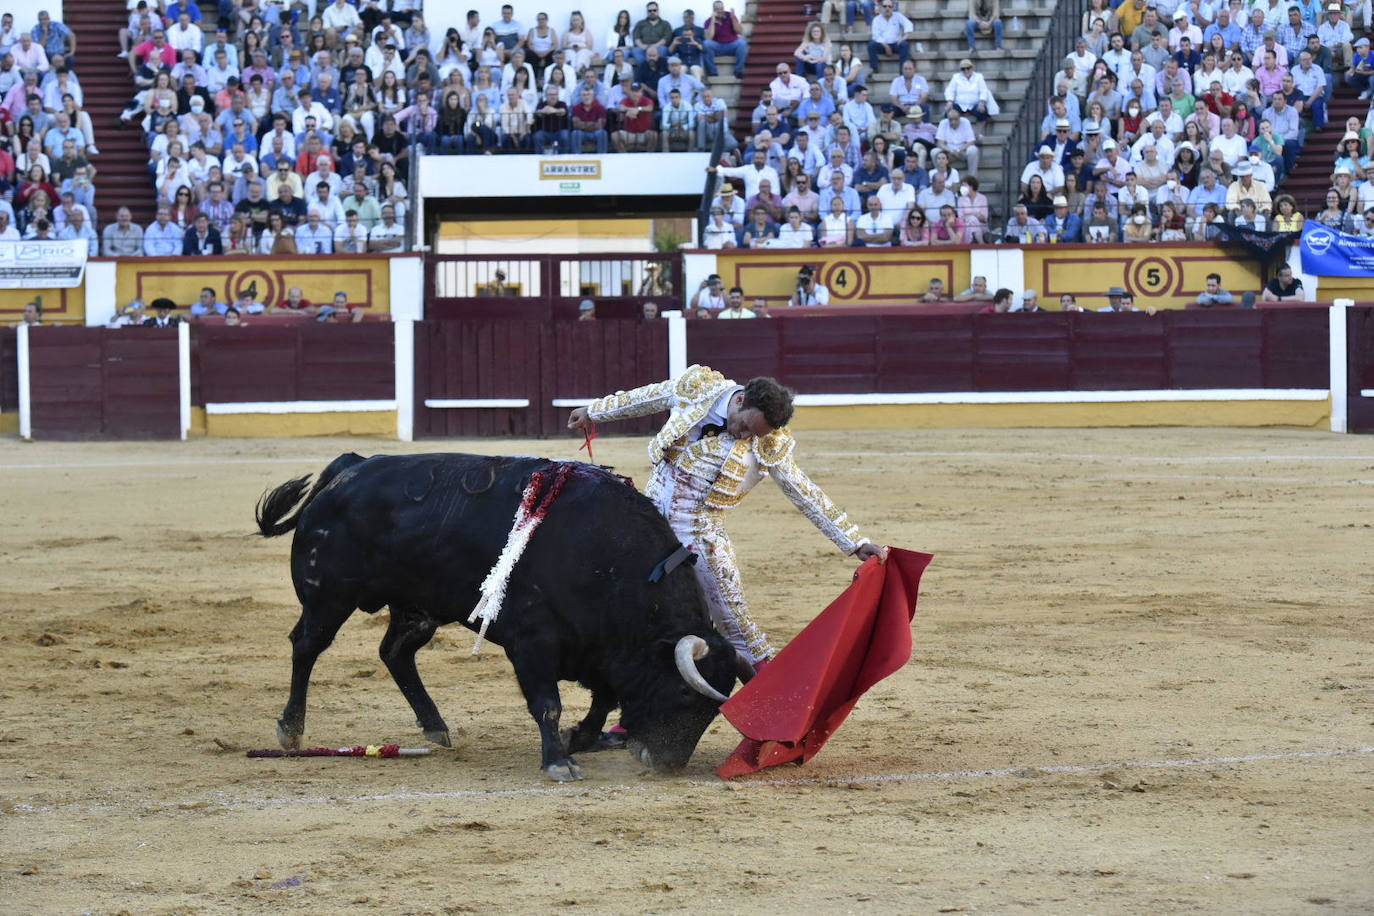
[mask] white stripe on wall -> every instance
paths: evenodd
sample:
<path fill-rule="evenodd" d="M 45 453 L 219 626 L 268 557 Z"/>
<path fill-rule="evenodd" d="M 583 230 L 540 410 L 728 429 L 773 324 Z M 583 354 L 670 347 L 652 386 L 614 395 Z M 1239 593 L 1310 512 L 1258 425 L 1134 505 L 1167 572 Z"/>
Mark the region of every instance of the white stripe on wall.
<path fill-rule="evenodd" d="M 424 407 L 434 409 L 473 409 L 496 408 L 525 408 L 530 406 L 530 401 L 525 398 L 493 398 L 489 399 L 425 399 Z"/>
<path fill-rule="evenodd" d="M 286 414 L 309 413 L 358 412 L 380 412 L 396 410 L 397 405 L 395 400 L 343 400 L 339 401 L 293 401 L 271 402 L 209 403 L 204 406 L 208 415 L 245 414 Z"/>

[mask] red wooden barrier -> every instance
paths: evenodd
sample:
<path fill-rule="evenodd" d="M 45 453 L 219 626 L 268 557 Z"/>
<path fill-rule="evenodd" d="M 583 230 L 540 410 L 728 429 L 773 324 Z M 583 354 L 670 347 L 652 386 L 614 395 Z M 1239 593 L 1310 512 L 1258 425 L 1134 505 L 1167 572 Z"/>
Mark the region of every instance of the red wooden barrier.
<path fill-rule="evenodd" d="M 394 331 L 391 323 L 324 324 L 309 321 L 299 324 L 228 327 L 221 325 L 196 325 L 192 331 L 192 404 L 296 401 L 388 400 L 394 397 Z"/>
<path fill-rule="evenodd" d="M 572 435 L 564 429 L 569 408 L 553 408 L 554 398 L 592 398 L 668 377 L 666 322 L 625 321 L 563 322 L 501 321 L 428 321 L 417 323 L 415 330 L 415 436 L 517 435 L 526 436 Z M 472 400 L 524 398 L 531 404 L 523 408 L 426 408 L 425 400 Z M 616 424 L 605 432 L 645 434 L 655 428 L 653 418 Z"/>
<path fill-rule="evenodd" d="M 17 347 L 16 349 L 17 332 L 15 328 L 3 327 L 0 331 L 0 412 L 16 412 L 18 407 Z"/>
<path fill-rule="evenodd" d="M 836 315 L 815 320 L 692 321 L 688 336 L 688 362 L 706 363 L 738 379 L 770 374 L 804 393 L 1073 390 L 1127 390 L 1185 388 L 1224 388 L 1327 387 L 1327 311 L 1310 309 L 1270 310 L 1166 311 L 1152 317 L 1143 314 L 1051 313 L 1032 315 Z"/>
<path fill-rule="evenodd" d="M 1374 307 L 1349 308 L 1347 316 L 1348 388 L 1348 428 L 1350 432 L 1374 433 L 1374 398 L 1360 397 L 1361 390 L 1374 390 Z"/>
<path fill-rule="evenodd" d="M 175 329 L 135 328 L 34 327 L 29 333 L 32 434 L 35 439 L 68 440 L 104 438 L 175 439 L 181 436 L 178 363 L 178 337 Z"/>

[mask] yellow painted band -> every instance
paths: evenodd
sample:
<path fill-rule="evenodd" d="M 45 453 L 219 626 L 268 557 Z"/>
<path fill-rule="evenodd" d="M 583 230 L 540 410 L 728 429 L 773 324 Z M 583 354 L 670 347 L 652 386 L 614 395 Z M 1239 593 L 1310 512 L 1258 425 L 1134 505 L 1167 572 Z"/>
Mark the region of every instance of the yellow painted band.
<path fill-rule="evenodd" d="M 790 424 L 793 430 L 950 428 L 1053 428 L 1178 426 L 1327 428 L 1331 418 L 1330 398 L 1318 401 L 1227 401 L 1013 404 L 980 404 L 813 406 L 799 409 Z"/>
<path fill-rule="evenodd" d="M 206 416 L 204 429 L 207 435 L 217 437 L 267 438 L 336 435 L 395 436 L 397 428 L 396 412 L 379 411 L 283 414 L 216 414 Z"/>

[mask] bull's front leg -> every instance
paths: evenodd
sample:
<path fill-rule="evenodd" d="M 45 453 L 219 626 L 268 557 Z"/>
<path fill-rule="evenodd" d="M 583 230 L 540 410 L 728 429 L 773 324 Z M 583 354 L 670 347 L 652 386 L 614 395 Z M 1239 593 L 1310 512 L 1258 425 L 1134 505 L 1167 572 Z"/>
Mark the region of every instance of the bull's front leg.
<path fill-rule="evenodd" d="M 568 781 L 582 778 L 580 767 L 570 755 L 560 734 L 559 727 L 561 712 L 561 701 L 555 685 L 549 691 L 527 697 L 529 710 L 538 725 L 541 741 L 541 768 L 547 777 L 556 781 Z"/>
<path fill-rule="evenodd" d="M 541 742 L 541 768 L 547 777 L 559 782 L 582 779 L 580 767 L 570 755 L 559 732 L 559 723 L 561 715 L 561 701 L 555 672 L 542 661 L 553 654 L 530 653 L 510 654 L 518 681 L 527 700 L 527 708 L 539 727 Z"/>

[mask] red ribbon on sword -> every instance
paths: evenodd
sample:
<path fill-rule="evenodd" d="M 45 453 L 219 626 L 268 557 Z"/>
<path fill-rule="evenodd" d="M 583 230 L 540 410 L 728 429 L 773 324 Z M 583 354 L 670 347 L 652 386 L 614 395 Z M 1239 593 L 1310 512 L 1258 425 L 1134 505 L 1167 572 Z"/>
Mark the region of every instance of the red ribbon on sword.
<path fill-rule="evenodd" d="M 588 454 L 589 461 L 595 464 L 592 447 L 592 442 L 597 436 L 594 423 L 588 421 L 587 425 L 583 427 L 585 440 L 582 446 L 579 447 L 579 451 L 585 449 Z"/>

